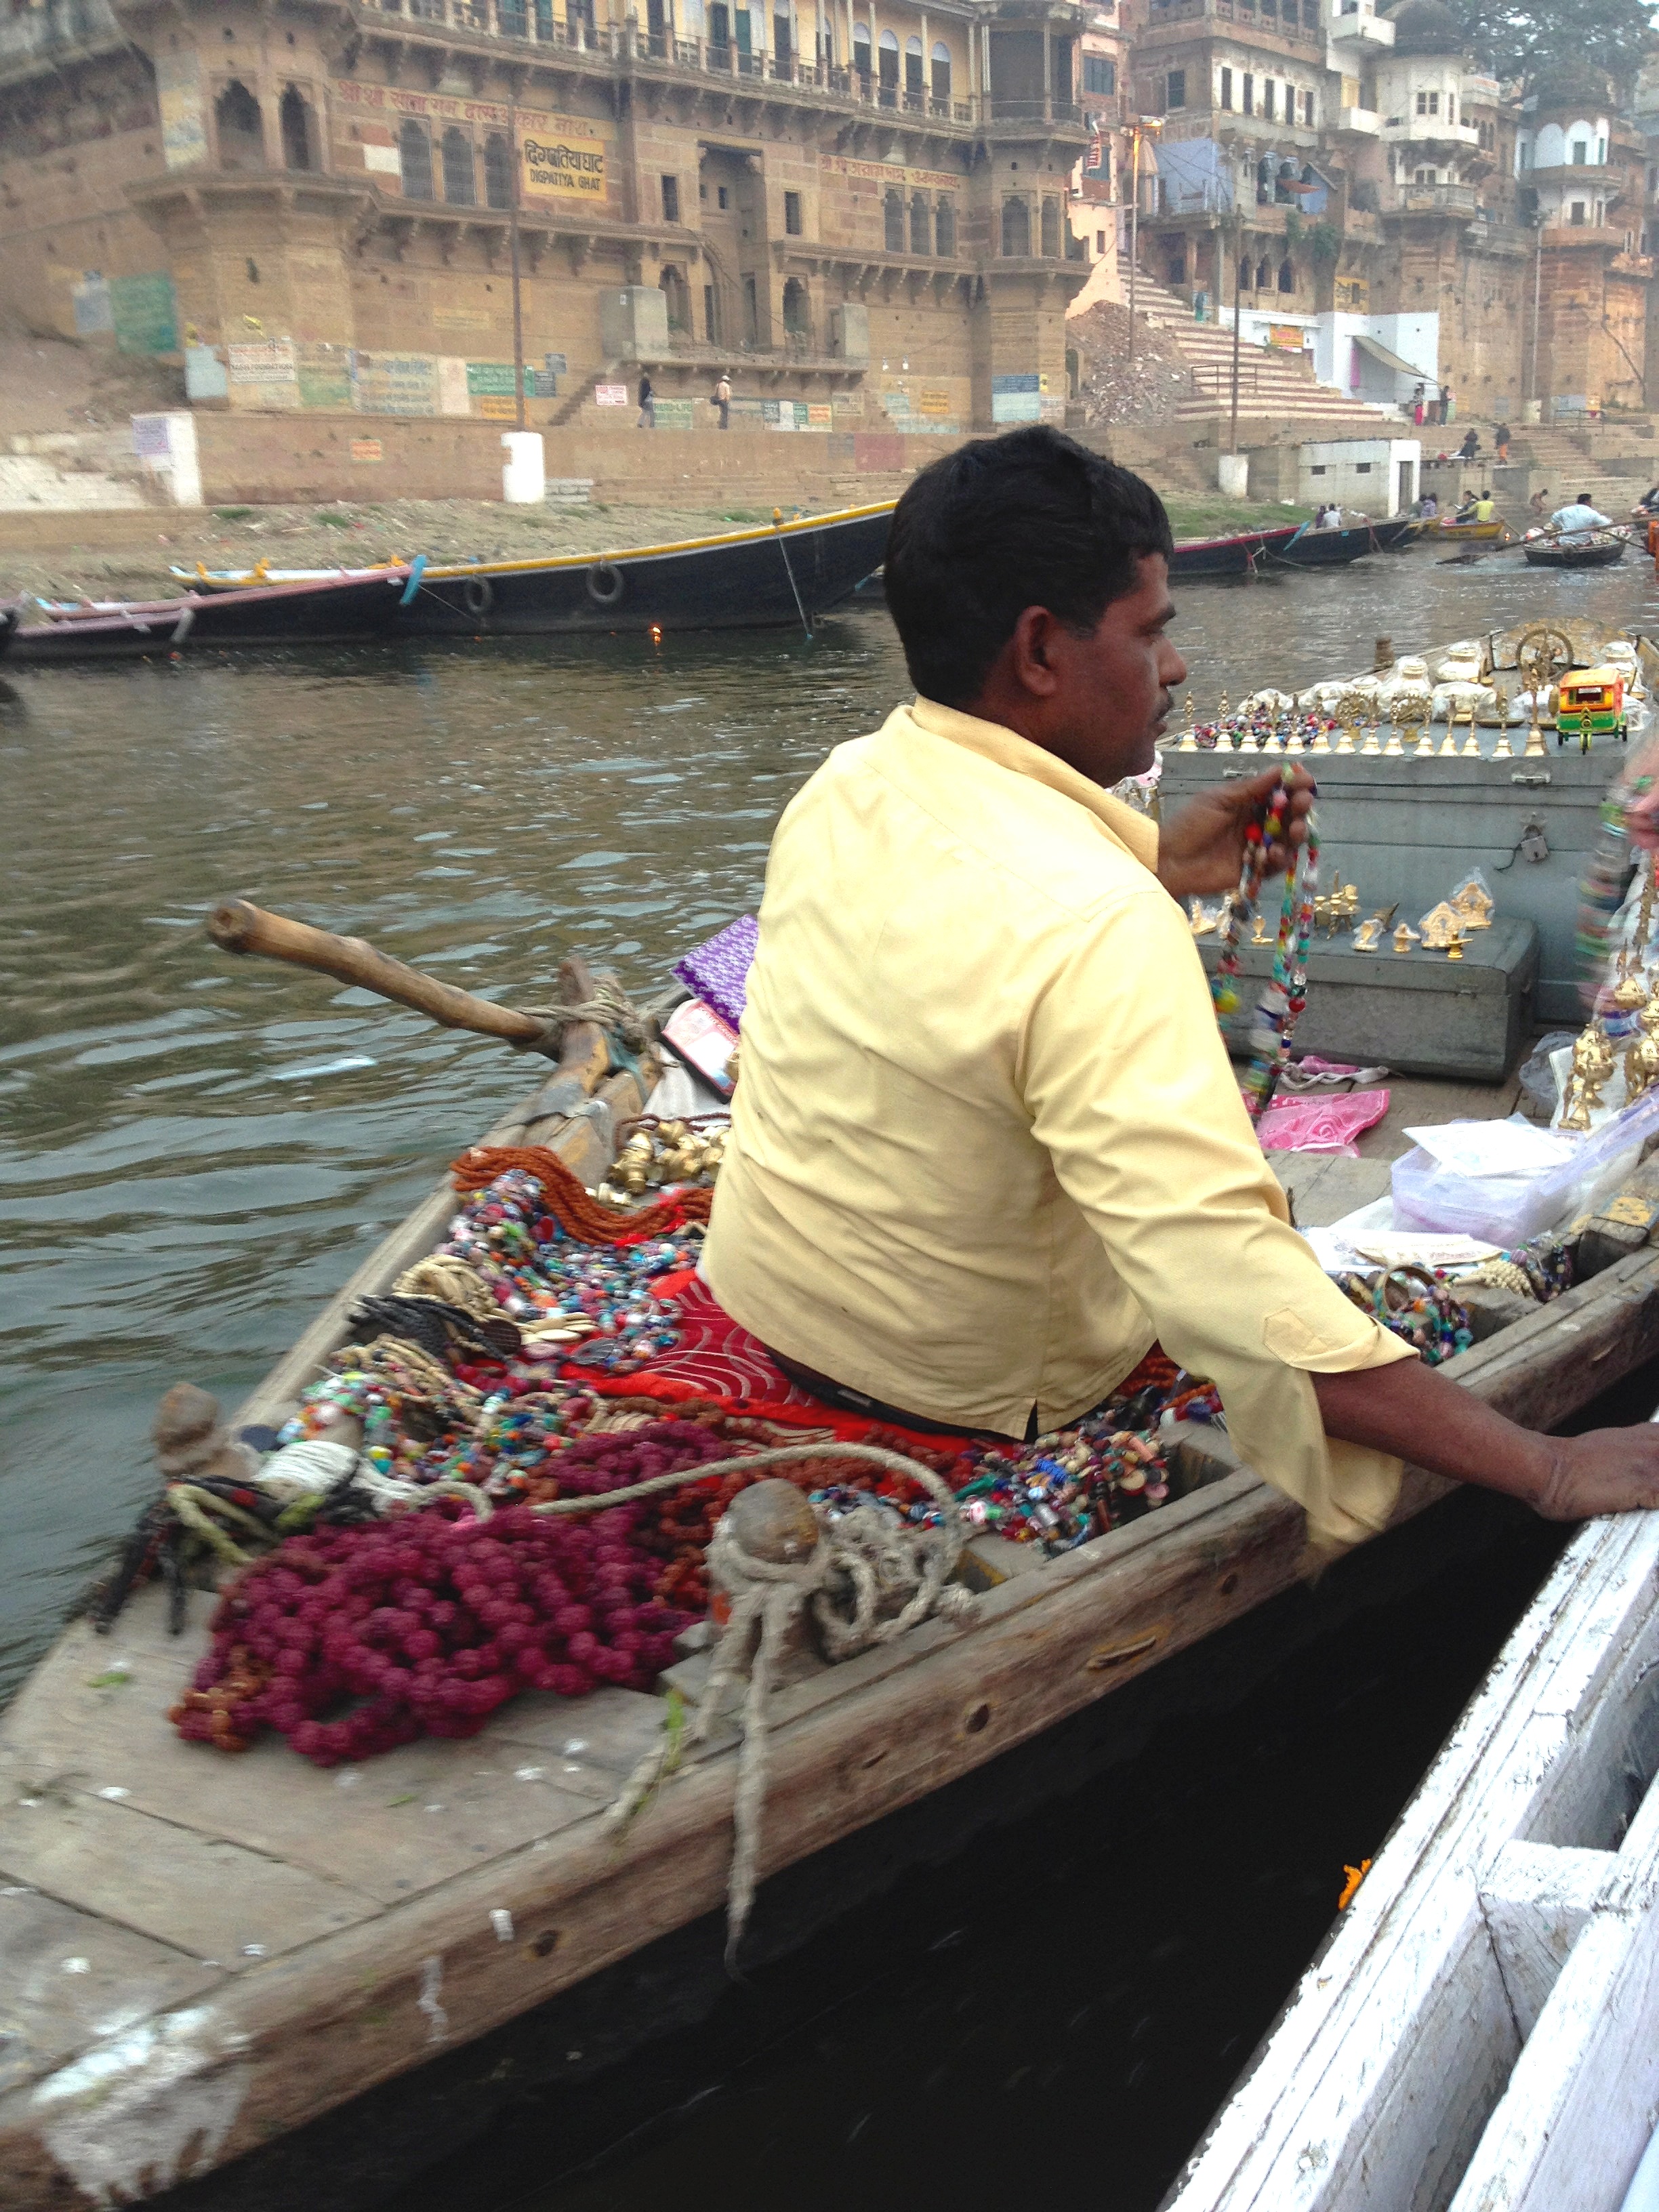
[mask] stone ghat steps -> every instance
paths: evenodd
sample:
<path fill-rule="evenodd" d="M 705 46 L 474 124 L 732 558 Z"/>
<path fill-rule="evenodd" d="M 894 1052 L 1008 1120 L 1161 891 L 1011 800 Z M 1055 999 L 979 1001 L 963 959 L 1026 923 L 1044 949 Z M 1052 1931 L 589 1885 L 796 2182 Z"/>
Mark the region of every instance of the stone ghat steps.
<path fill-rule="evenodd" d="M 117 476 L 93 465 L 67 465 L 58 453 L 0 453 L 0 512 L 74 511 L 143 508 L 151 504 L 143 485 L 131 477 Z"/>
<path fill-rule="evenodd" d="M 1304 356 L 1273 348 L 1247 343 L 1240 353 L 1240 413 L 1255 417 L 1283 417 L 1350 433 L 1379 434 L 1382 424 L 1398 424 L 1399 410 L 1359 400 L 1319 381 Z M 1136 312 L 1159 336 L 1170 338 L 1193 370 L 1196 389 L 1192 395 L 1176 403 L 1177 419 L 1195 419 L 1230 407 L 1233 347 L 1231 328 L 1195 321 L 1188 305 L 1156 280 L 1137 275 Z"/>

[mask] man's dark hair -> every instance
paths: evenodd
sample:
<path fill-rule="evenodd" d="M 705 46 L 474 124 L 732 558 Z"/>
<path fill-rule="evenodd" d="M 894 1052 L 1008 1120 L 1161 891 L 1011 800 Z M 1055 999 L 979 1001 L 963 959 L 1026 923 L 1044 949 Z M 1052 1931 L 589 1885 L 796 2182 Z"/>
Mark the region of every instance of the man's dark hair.
<path fill-rule="evenodd" d="M 975 698 L 1024 609 L 1038 605 L 1079 631 L 1095 628 L 1109 604 L 1136 590 L 1141 555 L 1170 555 L 1174 542 L 1163 502 L 1146 482 L 1048 426 L 1035 426 L 969 443 L 924 468 L 897 501 L 885 555 L 885 597 L 903 646 L 909 676 L 921 696 L 957 707 Z"/>

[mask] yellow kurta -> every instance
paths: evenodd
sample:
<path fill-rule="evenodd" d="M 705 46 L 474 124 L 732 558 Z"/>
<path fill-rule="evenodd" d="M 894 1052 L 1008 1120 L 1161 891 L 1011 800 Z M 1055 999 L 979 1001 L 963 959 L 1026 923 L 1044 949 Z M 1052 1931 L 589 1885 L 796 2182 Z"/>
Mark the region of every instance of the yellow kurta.
<path fill-rule="evenodd" d="M 1024 1435 L 1033 1405 L 1044 1432 L 1077 1418 L 1126 1378 L 1152 1343 L 1219 1387 L 1231 1436 L 1249 1463 L 1304 1506 L 1316 1543 L 1352 1544 L 1383 1526 L 1398 1491 L 1399 1462 L 1326 1439 L 1309 1374 L 1368 1368 L 1413 1354 L 1346 1300 L 1299 1238 L 1243 1109 L 1185 915 L 1156 880 L 1157 829 L 1078 773 L 1011 731 L 921 700 L 870 735 L 837 746 L 784 813 L 772 846 L 742 1037 L 741 1076 L 703 1263 L 713 1291 L 735 1319 L 781 1353 L 876 1398 L 945 1422 Z"/>

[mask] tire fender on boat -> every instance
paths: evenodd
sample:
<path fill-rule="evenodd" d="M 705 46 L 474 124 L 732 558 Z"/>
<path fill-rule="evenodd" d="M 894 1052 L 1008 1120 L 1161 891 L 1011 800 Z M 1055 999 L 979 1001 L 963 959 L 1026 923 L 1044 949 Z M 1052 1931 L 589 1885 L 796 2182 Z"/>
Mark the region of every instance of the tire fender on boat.
<path fill-rule="evenodd" d="M 481 616 L 489 611 L 494 601 L 493 582 L 488 577 L 477 576 L 467 578 L 463 587 L 463 599 L 467 613 L 475 616 Z"/>
<path fill-rule="evenodd" d="M 586 583 L 588 595 L 598 606 L 611 609 L 619 605 L 624 594 L 625 579 L 623 572 L 615 563 L 601 560 L 592 564 L 586 572 Z"/>

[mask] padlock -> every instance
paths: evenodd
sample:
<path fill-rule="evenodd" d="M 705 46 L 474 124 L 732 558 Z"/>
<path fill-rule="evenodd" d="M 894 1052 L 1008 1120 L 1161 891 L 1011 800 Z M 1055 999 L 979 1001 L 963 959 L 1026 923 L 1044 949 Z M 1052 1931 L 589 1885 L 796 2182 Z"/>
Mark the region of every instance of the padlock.
<path fill-rule="evenodd" d="M 1540 863 L 1549 858 L 1550 849 L 1542 827 L 1535 823 L 1529 823 L 1523 832 L 1519 846 L 1520 855 L 1529 862 Z"/>

